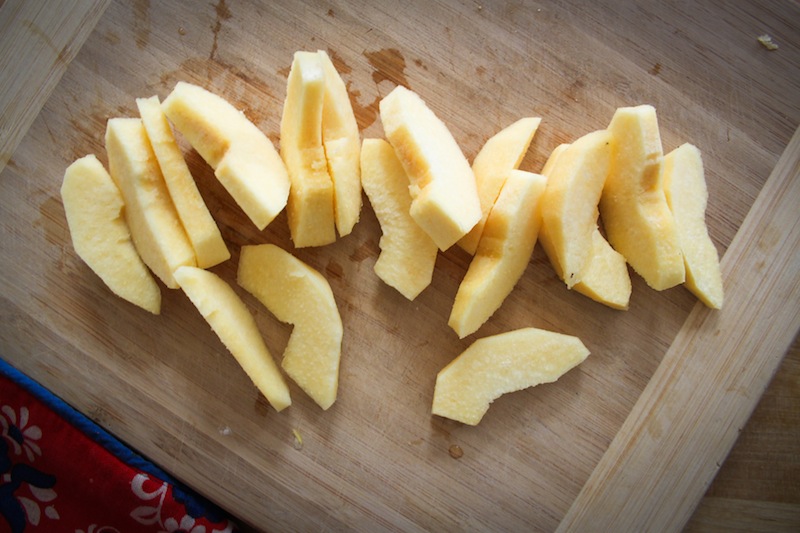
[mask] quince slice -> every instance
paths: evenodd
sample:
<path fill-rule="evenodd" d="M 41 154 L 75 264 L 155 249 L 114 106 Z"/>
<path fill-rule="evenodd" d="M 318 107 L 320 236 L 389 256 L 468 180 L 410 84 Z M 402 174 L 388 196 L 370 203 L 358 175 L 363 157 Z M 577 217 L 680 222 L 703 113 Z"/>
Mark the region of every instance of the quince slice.
<path fill-rule="evenodd" d="M 524 328 L 477 340 L 437 374 L 431 413 L 470 425 L 477 425 L 488 410 L 491 403 L 503 394 L 554 381 L 585 360 L 589 352 L 581 341 L 576 337 L 534 328 Z"/>
<path fill-rule="evenodd" d="M 196 266 L 195 253 L 178 216 L 141 120 L 137 118 L 113 118 L 108 121 L 105 139 L 110 175 L 119 188 L 125 203 L 125 218 L 130 230 L 133 242 L 144 263 L 170 288 L 179 288 L 172 273 L 181 266 Z"/>
<path fill-rule="evenodd" d="M 281 121 L 281 154 L 288 170 L 291 183 L 287 212 L 291 237 L 296 247 L 322 246 L 334 242 L 336 238 L 334 207 L 334 184 L 329 173 L 322 134 L 322 122 L 325 92 L 325 73 L 318 53 L 300 51 L 295 53 L 287 83 L 287 93 Z"/>
<path fill-rule="evenodd" d="M 412 201 L 410 213 L 419 226 L 428 233 L 441 250 L 446 250 L 470 231 L 481 218 L 481 208 L 474 174 L 463 153 L 447 127 L 417 94 L 402 86 L 397 86 L 379 103 L 381 119 L 386 137 L 394 149 L 409 178 Z"/>
<path fill-rule="evenodd" d="M 487 219 L 476 253 L 458 290 L 448 323 L 461 338 L 475 332 L 502 304 L 526 269 L 536 242 L 541 222 L 541 199 L 547 182 L 544 176 L 516 169 L 511 171 Z"/>
<path fill-rule="evenodd" d="M 618 108 L 608 127 L 612 137 L 612 148 L 610 169 L 599 204 L 601 216 L 610 243 L 654 290 L 663 290 L 685 282 L 684 262 L 674 218 L 667 203 L 663 187 L 663 154 L 655 107 L 648 105 Z"/>
<path fill-rule="evenodd" d="M 567 254 L 565 242 L 574 248 L 576 240 L 580 241 L 581 254 L 585 254 L 583 266 L 579 269 L 571 289 L 610 307 L 623 310 L 628 308 L 631 292 L 631 283 L 624 257 L 612 248 L 600 231 L 597 222 L 597 201 L 595 195 L 599 196 L 599 191 L 595 189 L 591 198 L 586 197 L 586 190 L 580 191 L 584 207 L 588 212 L 581 213 L 584 223 L 589 225 L 589 235 L 582 233 L 567 238 L 563 233 L 564 228 L 576 229 L 571 220 L 571 211 L 562 209 L 560 213 L 556 212 L 555 217 L 563 216 L 565 220 L 556 222 L 562 230 L 562 235 L 557 247 L 556 240 L 550 237 L 551 225 L 545 219 L 540 230 L 539 239 L 556 273 L 563 281 L 566 277 L 562 264 Z M 548 178 L 548 186 L 561 157 L 572 145 L 562 144 L 554 149 L 541 172 Z M 591 136 L 582 141 L 583 149 L 590 149 L 593 143 L 603 138 L 594 134 L 588 134 Z M 572 157 L 584 158 L 580 151 L 569 150 Z M 580 180 L 570 185 L 579 188 L 584 185 Z M 595 176 L 595 188 L 598 182 L 606 178 Z M 560 193 L 561 201 L 565 200 L 569 195 Z M 576 168 L 574 159 L 572 169 Z"/>
<path fill-rule="evenodd" d="M 334 208 L 336 227 L 340 236 L 349 235 L 359 218 L 362 203 L 360 171 L 360 156 L 361 144 L 358 126 L 346 86 L 327 53 L 321 49 L 318 53 L 324 73 L 325 89 L 322 117 L 322 138 L 329 171 L 334 187 Z"/>
<path fill-rule="evenodd" d="M 212 272 L 195 267 L 180 267 L 174 275 L 185 293 L 256 386 L 278 412 L 291 405 L 290 393 L 285 381 L 264 342 L 253 316 L 244 303 L 228 283 Z"/>
<path fill-rule="evenodd" d="M 713 309 L 721 309 L 724 298 L 724 293 L 718 253 L 709 235 L 705 219 L 708 195 L 700 149 L 686 142 L 665 156 L 664 163 L 664 188 L 669 206 L 674 216 L 686 270 L 686 287 L 693 293 L 707 306 Z"/>
<path fill-rule="evenodd" d="M 178 82 L 172 92 L 162 104 L 163 111 L 175 127 L 213 169 L 216 177 L 259 230 L 263 230 L 286 206 L 290 185 L 289 178 L 283 161 L 266 135 L 241 112 L 223 98 L 198 86 L 184 82 Z"/>
<path fill-rule="evenodd" d="M 468 234 L 463 237 L 458 243 L 461 248 L 472 255 L 476 252 L 480 238 L 488 216 L 511 170 L 517 169 L 529 148 L 531 141 L 541 122 L 541 118 L 527 117 L 519 120 L 497 133 L 486 142 L 473 161 L 472 168 L 475 178 L 482 213 L 481 218 Z"/>
<path fill-rule="evenodd" d="M 362 184 L 380 224 L 382 233 L 379 243 L 381 251 L 373 269 L 380 279 L 396 289 L 411 301 L 430 284 L 438 252 L 438 248 L 431 238 L 410 216 L 411 199 L 408 188 L 408 178 L 391 145 L 383 139 L 365 139 L 361 151 L 361 172 Z"/>
<path fill-rule="evenodd" d="M 294 328 L 283 355 L 282 366 L 288 375 L 323 409 L 328 409 L 335 401 L 337 396 L 343 327 L 341 319 L 330 285 L 321 274 L 289 253 L 273 244 L 242 246 L 237 281 L 243 288 L 252 294 L 280 321 L 293 324 Z"/>
<path fill-rule="evenodd" d="M 61 194 L 71 237 L 76 253 L 103 281 L 118 296 L 154 314 L 160 314 L 161 296 L 159 287 L 139 255 L 132 241 L 130 231 L 123 215 L 124 203 L 121 193 L 100 161 L 93 155 L 88 155 L 73 162 L 66 170 L 61 188 Z"/>
<path fill-rule="evenodd" d="M 230 254 L 224 242 L 218 227 L 211 215 L 200 193 L 174 137 L 172 130 L 162 109 L 158 97 L 154 96 L 149 98 L 140 98 L 136 100 L 140 115 L 169 192 L 185 231 L 196 253 L 198 266 L 202 268 L 212 267 L 230 258 Z"/>

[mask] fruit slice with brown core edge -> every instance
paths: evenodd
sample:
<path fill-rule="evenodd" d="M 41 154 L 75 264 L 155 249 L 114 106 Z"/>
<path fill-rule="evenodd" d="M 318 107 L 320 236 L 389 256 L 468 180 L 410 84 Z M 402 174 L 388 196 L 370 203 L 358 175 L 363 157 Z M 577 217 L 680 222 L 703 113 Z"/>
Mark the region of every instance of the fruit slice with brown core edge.
<path fill-rule="evenodd" d="M 420 228 L 410 215 L 411 198 L 408 189 L 408 177 L 389 143 L 381 139 L 365 139 L 361 151 L 361 174 L 363 187 L 381 226 L 382 235 L 379 242 L 380 254 L 373 268 L 380 279 L 396 289 L 411 301 L 431 283 L 434 268 L 439 249 L 426 232 Z"/>

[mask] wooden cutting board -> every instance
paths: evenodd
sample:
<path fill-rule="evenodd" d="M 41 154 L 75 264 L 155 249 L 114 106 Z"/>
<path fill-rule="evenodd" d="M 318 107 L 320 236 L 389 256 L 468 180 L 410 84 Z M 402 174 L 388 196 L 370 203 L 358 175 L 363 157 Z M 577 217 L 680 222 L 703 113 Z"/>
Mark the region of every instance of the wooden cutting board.
<path fill-rule="evenodd" d="M 591 3 L 419 2 L 404 6 L 361 2 L 99 2 L 49 9 L 11 1 L 0 4 L 2 59 L 2 131 L 0 192 L 0 355 L 169 471 L 244 520 L 267 530 L 493 530 L 680 529 L 686 522 L 798 331 L 800 229 L 797 218 L 800 103 L 798 5 L 753 2 L 724 9 L 712 2 L 622 6 L 611 0 Z M 606 126 L 616 106 L 655 104 L 666 152 L 689 140 L 703 150 L 710 195 L 707 222 L 723 260 L 727 302 L 721 312 L 708 311 L 683 287 L 658 293 L 634 275 L 630 311 L 612 311 L 564 288 L 538 247 L 523 278 L 499 311 L 474 335 L 461 342 L 445 323 L 470 257 L 455 249 L 439 255 L 432 285 L 411 303 L 380 281 L 373 272 L 381 230 L 367 202 L 354 233 L 324 248 L 293 250 L 283 214 L 262 233 L 252 226 L 195 152 L 186 149 L 188 163 L 234 257 L 213 271 L 234 284 L 240 245 L 271 242 L 286 248 L 324 274 L 332 286 L 345 326 L 339 400 L 325 413 L 292 385 L 293 407 L 275 414 L 182 293 L 163 289 L 163 314 L 154 317 L 112 296 L 72 250 L 59 194 L 64 169 L 72 160 L 91 152 L 106 162 L 102 141 L 107 118 L 136 115 L 135 98 L 168 94 L 179 79 L 195 83 L 226 96 L 277 143 L 285 80 L 294 50 L 327 49 L 347 83 L 363 137 L 382 137 L 377 104 L 398 83 L 417 91 L 450 128 L 470 161 L 488 137 L 524 115 L 544 118 L 522 168 L 537 172 L 554 146 Z M 477 338 L 526 326 L 534 326 L 579 336 L 593 354 L 558 382 L 502 397 L 476 428 L 429 415 L 436 373 Z M 271 350 L 279 357 L 291 331 L 239 288 Z M 769 52 L 755 38 L 769 32 L 781 48 Z M 457 460 L 448 451 L 455 445 L 464 452 Z"/>

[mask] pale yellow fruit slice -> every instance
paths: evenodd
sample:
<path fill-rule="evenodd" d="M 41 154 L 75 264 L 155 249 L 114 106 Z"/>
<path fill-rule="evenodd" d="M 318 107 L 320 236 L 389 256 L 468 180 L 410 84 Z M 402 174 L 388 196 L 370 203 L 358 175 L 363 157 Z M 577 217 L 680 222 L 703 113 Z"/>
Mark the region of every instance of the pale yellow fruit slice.
<path fill-rule="evenodd" d="M 598 302 L 613 308 L 623 310 L 628 308 L 632 289 L 631 282 L 624 257 L 613 249 L 602 234 L 595 221 L 591 236 L 591 244 L 587 260 L 578 276 L 579 280 L 573 285 L 572 289 Z M 539 235 L 539 240 L 549 258 L 554 269 L 559 277 L 563 280 L 565 276 L 549 235 L 547 225 L 543 222 Z M 563 144 L 556 147 L 551 154 L 542 170 L 542 174 L 549 178 L 561 155 L 571 145 Z"/>
<path fill-rule="evenodd" d="M 175 276 L 182 289 L 235 359 L 277 412 L 291 405 L 290 391 L 279 369 L 266 346 L 253 316 L 244 303 L 229 284 L 212 272 L 195 267 L 181 267 L 176 271 Z"/>
<path fill-rule="evenodd" d="M 290 185 L 289 178 L 283 161 L 266 135 L 241 112 L 223 98 L 198 86 L 184 82 L 178 82 L 172 92 L 162 104 L 164 112 L 175 127 L 213 169 L 217 178 L 258 229 L 264 229 L 286 206 Z"/>
<path fill-rule="evenodd" d="M 383 139 L 365 139 L 361 151 L 361 177 L 363 186 L 381 227 L 382 235 L 379 242 L 381 251 L 374 267 L 375 272 L 381 280 L 398 290 L 407 299 L 412 300 L 430 284 L 438 252 L 438 248 L 431 238 L 410 216 L 411 197 L 408 188 L 408 178 L 391 145 Z"/>
<path fill-rule="evenodd" d="M 66 169 L 61 188 L 61 194 L 71 237 L 76 253 L 102 280 L 111 291 L 122 298 L 154 314 L 159 314 L 161 303 L 160 289 L 136 250 L 127 224 L 123 216 L 124 202 L 121 193 L 100 161 L 93 155 L 88 155 L 75 161 Z"/>
<path fill-rule="evenodd" d="M 576 337 L 534 328 L 525 328 L 479 339 L 438 373 L 435 386 L 432 410 L 433 414 L 471 425 L 477 425 L 487 411 L 491 403 L 503 394 L 554 381 L 585 360 L 589 352 L 581 341 Z"/>
<path fill-rule="evenodd" d="M 590 256 L 586 266 L 581 275 L 581 281 L 574 285 L 572 289 L 594 300 L 614 309 L 623 310 L 628 309 L 632 288 L 630 277 L 628 273 L 627 264 L 623 256 L 614 250 L 597 227 L 591 234 L 591 243 Z"/>
<path fill-rule="evenodd" d="M 121 192 L 125 205 L 124 213 L 135 246 L 144 263 L 170 288 L 179 287 L 172 273 L 180 266 L 196 266 L 196 259 L 194 251 L 178 216 L 141 120 L 137 118 L 113 118 L 108 121 L 105 138 L 110 174 Z"/>
<path fill-rule="evenodd" d="M 336 240 L 334 209 L 334 187 L 328 168 L 322 136 L 322 117 L 325 92 L 325 76 L 320 57 L 316 52 L 295 52 L 287 83 L 287 94 L 284 105 L 281 123 L 281 154 L 286 164 L 291 181 L 291 188 L 287 209 L 288 221 L 292 240 L 296 247 L 320 246 L 332 243 Z"/>
<path fill-rule="evenodd" d="M 724 293 L 718 253 L 709 235 L 705 219 L 708 195 L 700 149 L 686 142 L 665 156 L 664 163 L 664 188 L 669 206 L 674 216 L 686 270 L 686 287 L 693 293 L 707 306 L 714 309 L 719 309 L 723 306 Z"/>
<path fill-rule="evenodd" d="M 547 176 L 547 185 L 542 202 L 542 222 L 546 235 L 542 240 L 546 250 L 554 254 L 554 262 L 558 263 L 565 282 L 570 289 L 580 280 L 580 275 L 590 256 L 592 245 L 592 232 L 597 229 L 598 205 L 608 171 L 610 158 L 610 133 L 604 129 L 583 135 L 563 151 L 554 167 Z"/>
<path fill-rule="evenodd" d="M 431 237 L 441 250 L 446 250 L 470 231 L 481 218 L 481 208 L 474 173 L 450 131 L 417 94 L 399 85 L 379 103 L 381 120 L 387 140 L 391 143 L 409 178 L 412 201 L 410 215 Z"/>
<path fill-rule="evenodd" d="M 177 143 L 157 96 L 147 98 L 140 98 L 136 100 L 140 115 L 169 192 L 179 217 L 196 254 L 198 266 L 202 268 L 212 267 L 230 258 L 230 253 L 225 244 L 218 227 L 211 215 L 200 193 Z"/>
<path fill-rule="evenodd" d="M 242 246 L 237 279 L 238 284 L 255 296 L 278 320 L 295 325 L 283 355 L 282 366 L 288 375 L 323 409 L 328 409 L 335 401 L 337 396 L 343 327 L 339 312 L 330 285 L 321 274 L 279 247 L 270 244 Z"/>
<path fill-rule="evenodd" d="M 476 180 L 476 184 L 482 212 L 481 218 L 475 226 L 458 243 L 460 247 L 472 255 L 477 249 L 480 238 L 489 213 L 503 186 L 511 170 L 517 169 L 522 161 L 539 126 L 541 118 L 527 117 L 519 120 L 497 133 L 486 142 L 473 161 L 472 168 Z"/>
<path fill-rule="evenodd" d="M 487 219 L 477 251 L 458 290 L 448 323 L 461 338 L 475 332 L 502 304 L 526 269 L 536 242 L 541 222 L 541 208 L 540 201 L 547 183 L 543 176 L 515 169 L 511 171 Z"/>
<path fill-rule="evenodd" d="M 318 51 L 325 78 L 325 92 L 322 116 L 322 138 L 330 176 L 333 182 L 334 192 L 334 210 L 336 227 L 340 236 L 349 235 L 359 219 L 362 202 L 360 171 L 360 156 L 361 144 L 358 126 L 346 86 L 327 53 L 323 50 Z"/>
<path fill-rule="evenodd" d="M 684 263 L 674 219 L 664 195 L 662 170 L 663 153 L 655 109 L 651 105 L 617 108 L 608 128 L 612 136 L 612 152 L 610 169 L 600 201 L 600 212 L 609 242 L 654 290 L 663 290 L 685 282 Z"/>

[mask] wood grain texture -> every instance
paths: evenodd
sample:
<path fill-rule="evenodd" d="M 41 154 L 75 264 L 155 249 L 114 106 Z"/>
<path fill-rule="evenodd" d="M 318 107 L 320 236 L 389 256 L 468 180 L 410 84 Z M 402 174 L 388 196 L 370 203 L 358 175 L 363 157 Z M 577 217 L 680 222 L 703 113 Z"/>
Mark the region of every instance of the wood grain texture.
<path fill-rule="evenodd" d="M 2 170 L 73 58 L 95 26 L 108 4 L 108 0 L 75 1 L 65 2 L 56 7 L 42 2 L 27 2 L 20 0 L 9 0 L 0 4 L 0 73 L 0 114 L 2 121 L 0 132 L 0 172 Z"/>
<path fill-rule="evenodd" d="M 685 529 L 683 533 L 698 533 L 714 531 L 731 533 L 736 532 L 748 532 L 793 533 L 797 531 L 800 520 L 800 505 L 775 502 L 745 500 L 711 497 L 705 499 Z"/>
<path fill-rule="evenodd" d="M 722 310 L 715 314 L 700 304 L 696 305 L 625 422 L 560 525 L 559 531 L 586 530 L 591 528 L 644 531 L 653 530 L 681 530 L 730 449 L 800 328 L 800 221 L 796 215 L 800 199 L 800 133 L 798 129 L 721 262 L 729 296 Z M 754 273 L 767 282 L 752 283 Z"/>
<path fill-rule="evenodd" d="M 166 96 L 178 80 L 194 82 L 225 95 L 276 142 L 287 72 L 294 50 L 326 48 L 348 86 L 363 136 L 382 136 L 376 104 L 399 82 L 418 92 L 451 129 L 470 161 L 487 138 L 524 115 L 544 117 L 522 169 L 538 171 L 554 146 L 606 125 L 616 107 L 638 103 L 656 104 L 666 151 L 688 140 L 703 149 L 710 193 L 708 221 L 720 253 L 728 248 L 800 120 L 798 5 L 755 2 L 729 9 L 712 2 L 622 6 L 617 2 L 463 3 L 414 1 L 403 9 L 363 2 L 112 2 L 26 132 L 19 122 L 12 128 L 22 139 L 0 177 L 0 355 L 180 478 L 254 526 L 267 530 L 553 530 L 558 526 L 642 393 L 695 306 L 695 300 L 683 287 L 657 294 L 635 277 L 630 311 L 613 311 L 565 289 L 538 248 L 523 278 L 500 310 L 473 336 L 460 342 L 445 323 L 469 257 L 455 249 L 439 256 L 432 285 L 412 303 L 381 283 L 371 270 L 378 255 L 379 225 L 367 203 L 353 234 L 328 247 L 295 251 L 330 280 L 345 328 L 339 401 L 325 413 L 293 386 L 294 405 L 284 413 L 273 413 L 182 293 L 165 290 L 162 316 L 152 317 L 112 296 L 72 251 L 58 189 L 66 165 L 89 152 L 106 162 L 102 140 L 107 118 L 136 115 L 135 97 Z M 475 429 L 429 415 L 435 374 L 476 338 L 525 326 L 536 326 L 579 336 L 593 353 L 586 362 L 555 383 L 500 398 Z M 261 233 L 254 228 L 196 153 L 183 145 L 188 163 L 234 257 L 212 270 L 233 283 L 240 245 L 272 242 L 292 250 L 284 214 Z M 273 353 L 280 354 L 290 332 L 241 290 Z M 741 321 L 720 334 L 724 340 L 760 317 L 742 308 Z M 767 53 L 754 38 L 770 31 L 781 49 Z M 734 379 L 722 372 L 709 380 L 709 391 Z M 303 450 L 294 449 L 293 429 L 303 435 Z M 454 443 L 465 451 L 457 461 L 447 451 Z M 727 286 L 728 295 L 754 287 Z M 760 390 L 746 391 L 754 403 Z"/>

